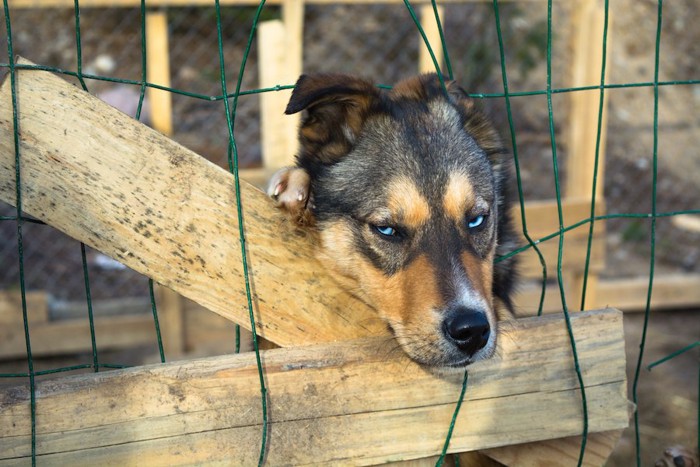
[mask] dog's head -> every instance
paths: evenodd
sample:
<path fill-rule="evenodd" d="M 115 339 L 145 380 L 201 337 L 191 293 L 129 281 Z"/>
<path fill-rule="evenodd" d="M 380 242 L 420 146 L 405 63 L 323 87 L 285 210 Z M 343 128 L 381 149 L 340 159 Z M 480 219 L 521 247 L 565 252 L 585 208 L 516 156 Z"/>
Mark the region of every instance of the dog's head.
<path fill-rule="evenodd" d="M 287 108 L 287 113 L 303 112 L 298 163 L 310 176 L 313 215 L 320 234 L 324 258 L 337 273 L 355 283 L 360 293 L 388 323 L 402 347 L 415 361 L 432 366 L 460 367 L 492 355 L 495 349 L 497 320 L 494 299 L 494 257 L 498 239 L 499 217 L 504 209 L 500 185 L 504 175 L 503 148 L 496 134 L 464 92 L 451 81 L 444 88 L 436 75 L 425 75 L 403 81 L 389 91 L 381 90 L 367 81 L 343 75 L 327 74 L 300 77 Z"/>

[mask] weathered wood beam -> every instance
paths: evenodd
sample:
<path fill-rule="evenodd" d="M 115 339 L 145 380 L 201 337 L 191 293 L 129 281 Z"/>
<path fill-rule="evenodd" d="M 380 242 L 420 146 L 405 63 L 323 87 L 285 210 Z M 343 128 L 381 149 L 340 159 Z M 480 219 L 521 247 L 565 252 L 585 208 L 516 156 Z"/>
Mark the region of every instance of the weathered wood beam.
<path fill-rule="evenodd" d="M 251 327 L 246 303 L 233 176 L 171 140 L 44 70 L 17 70 L 17 89 L 23 210 L 143 274 L 247 328 Z M 293 229 L 262 192 L 241 181 L 246 243 L 257 330 L 264 338 L 283 346 L 325 342 L 387 333 L 385 326 L 368 306 L 338 286 L 314 257 L 314 237 Z M 11 92 L 9 78 L 0 87 L 0 199 L 14 205 L 16 193 Z"/>
<path fill-rule="evenodd" d="M 528 444 L 507 446 L 481 451 L 486 455 L 507 466 L 520 467 L 570 467 L 578 463 L 582 438 L 579 436 Z M 623 430 L 613 430 L 599 433 L 590 433 L 587 439 L 586 449 L 581 466 L 603 466 L 620 439 Z"/>
<path fill-rule="evenodd" d="M 645 310 L 649 283 L 648 277 L 605 279 L 598 282 L 598 289 L 594 298 L 586 301 L 587 307 L 593 308 L 612 307 L 619 309 L 625 312 L 636 312 Z M 651 301 L 651 307 L 657 311 L 687 308 L 696 308 L 700 306 L 700 274 L 687 274 L 667 274 L 655 276 Z M 528 316 L 536 313 L 541 293 L 541 286 L 535 282 L 519 288 L 514 298 L 515 305 L 521 316 Z M 562 308 L 559 286 L 551 283 L 547 287 L 543 310 L 545 312 L 560 312 Z M 573 302 L 568 304 L 572 311 L 577 309 L 578 303 Z"/>
<path fill-rule="evenodd" d="M 89 324 L 86 313 L 85 318 L 35 323 L 29 325 L 33 357 L 48 356 L 54 356 L 62 354 L 86 352 L 92 348 Z M 152 315 L 132 315 L 101 317 L 95 320 L 95 331 L 100 350 L 131 348 L 138 346 L 152 345 L 155 353 L 157 338 Z M 0 323 L 0 359 L 7 358 L 26 358 L 27 354 L 24 332 L 21 321 L 11 325 Z"/>
<path fill-rule="evenodd" d="M 219 462 L 247 466 L 257 461 L 261 441 L 262 419 L 260 388 L 254 355 L 243 354 L 63 378 L 37 383 L 37 454 L 41 465 L 125 465 L 137 461 L 145 465 L 166 465 Z M 263 353 L 269 412 L 267 464 L 374 463 L 431 456 L 440 452 L 461 389 L 462 375 L 437 376 L 410 361 L 390 339 L 380 337 L 315 346 L 272 350 Z M 580 434 L 582 429 L 581 395 L 573 367 L 568 335 L 561 314 L 503 323 L 496 357 L 470 366 L 468 387 L 450 445 L 451 453 Z M 590 431 L 609 431 L 628 425 L 622 315 L 614 309 L 572 314 L 571 319 L 588 401 Z M 18 387 L 0 394 L 0 465 L 24 462 L 30 455 L 31 423 L 28 388 Z"/>

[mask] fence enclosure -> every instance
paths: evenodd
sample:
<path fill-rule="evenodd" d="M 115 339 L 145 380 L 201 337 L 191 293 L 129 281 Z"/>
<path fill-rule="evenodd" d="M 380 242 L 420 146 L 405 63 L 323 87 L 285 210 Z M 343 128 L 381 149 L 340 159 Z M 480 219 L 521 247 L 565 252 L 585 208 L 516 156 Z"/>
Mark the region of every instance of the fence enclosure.
<path fill-rule="evenodd" d="M 270 205 L 264 194 L 244 184 L 241 195 L 246 207 L 247 259 L 256 294 L 256 333 L 268 340 L 288 348 L 264 354 L 270 428 L 262 426 L 254 400 L 260 401 L 254 354 L 67 378 L 64 385 L 38 383 L 37 418 L 48 423 L 39 425 L 37 455 L 48 462 L 79 463 L 88 451 L 91 462 L 127 463 L 136 459 L 165 464 L 176 462 L 225 462 L 232 455 L 252 455 L 264 431 L 269 430 L 269 462 L 377 462 L 437 455 L 459 398 L 460 376 L 449 384 L 412 363 L 398 351 L 385 356 L 374 349 L 391 344 L 386 328 L 367 306 L 336 286 L 313 260 L 313 239 L 295 232 Z M 33 65 L 21 60 L 16 75 L 23 177 L 22 210 L 244 326 L 251 327 L 244 296 L 227 286 L 244 279 L 239 247 L 226 241 L 236 233 L 234 177 L 144 126 L 46 72 L 20 68 Z M 562 316 L 504 325 L 500 356 L 470 370 L 473 386 L 449 448 L 458 452 L 574 435 L 580 432 L 580 392 Z M 573 332 L 591 347 L 578 349 L 579 364 L 585 368 L 588 430 L 595 432 L 625 428 L 628 420 L 621 313 L 611 310 L 577 315 Z M 7 432 L 0 433 L 7 459 L 32 457 L 30 393 L 12 393 L 4 402 Z M 17 204 L 13 185 L 12 116 L 4 113 L 0 195 L 5 202 Z M 8 81 L 2 88 L 2 108 L 9 109 L 12 94 Z M 415 425 L 420 422 L 423 443 L 415 444 Z M 346 340 L 379 335 L 366 344 Z M 325 342 L 337 342 L 317 348 L 294 347 Z M 358 394 L 365 394 L 368 400 L 354 407 Z M 91 403 L 100 384 L 106 392 Z M 155 382 L 152 375 L 162 372 L 165 382 Z M 68 414 L 50 407 L 72 407 Z M 125 400 L 125 411 L 113 412 Z M 367 392 L 370 378 L 377 389 Z M 60 416 L 54 422 L 47 419 L 52 413 Z M 94 158 L 95 149 L 102 148 L 100 158 Z M 381 399 L 390 405 L 378 410 Z M 78 431 L 75 440 L 65 432 Z M 229 443 L 237 450 L 220 448 Z M 434 396 L 443 391 L 447 400 Z M 172 450 L 184 444 L 187 450 Z"/>
<path fill-rule="evenodd" d="M 88 453 L 101 462 L 224 462 L 243 452 L 247 464 L 263 458 L 270 463 L 373 463 L 425 458 L 433 464 L 444 447 L 448 452 L 479 451 L 505 464 L 599 465 L 608 457 L 629 419 L 621 316 L 613 310 L 572 314 L 571 335 L 566 332 L 567 319 L 552 316 L 506 324 L 508 339 L 503 339 L 498 357 L 469 369 L 469 388 L 460 410 L 462 378 L 436 379 L 394 352 L 377 360 L 371 349 L 388 345 L 385 328 L 368 307 L 319 271 L 311 239 L 290 229 L 254 187 L 240 183 L 245 217 L 246 253 L 238 249 L 237 179 L 163 137 L 173 133 L 167 10 L 149 8 L 185 6 L 176 0 L 148 0 L 144 18 L 148 101 L 156 134 L 24 61 L 15 66 L 21 135 L 19 153 L 22 170 L 22 210 L 168 287 L 156 289 L 160 321 L 170 323 L 161 336 L 170 356 L 186 354 L 189 329 L 182 295 L 248 329 L 254 314 L 256 335 L 284 348 L 263 353 L 265 384 L 256 353 L 71 377 L 2 395 L 0 419 L 11 421 L 0 434 L 0 466 L 31 458 L 53 463 L 80 463 Z M 550 271 L 560 269 L 568 308 L 645 308 L 650 279 L 597 279 L 606 266 L 605 224 L 599 221 L 588 231 L 592 216 L 603 218 L 607 97 L 600 92 L 604 26 L 609 22 L 602 4 L 593 0 L 576 1 L 571 93 L 566 184 L 561 199 L 533 201 L 515 209 L 515 219 L 527 219 L 527 229 Z M 261 22 L 257 30 L 259 95 L 262 168 L 240 170 L 240 177 L 259 185 L 278 167 L 290 164 L 296 149 L 296 118 L 282 115 L 292 84 L 302 70 L 304 6 L 327 3 L 323 0 L 270 1 L 281 8 L 281 19 Z M 85 319 L 50 321 L 44 293 L 5 293 L 0 296 L 0 323 L 30 324 L 33 356 L 90 350 L 90 342 L 78 342 L 70 336 L 86 326 Z M 544 284 L 540 257 L 531 248 L 521 253 L 523 276 L 535 285 L 525 287 L 515 300 L 521 309 L 559 312 L 562 307 L 559 284 Z M 153 341 L 151 315 L 106 316 L 95 322 L 102 346 L 124 348 Z M 16 205 L 12 90 L 9 77 L 1 89 L 0 200 Z M 700 275 L 656 276 L 651 307 L 700 305 Z M 423 32 L 434 53 L 421 46 L 417 71 L 433 71 L 444 55 L 432 4 L 419 7 Z M 0 357 L 23 356 L 23 334 L 0 331 Z M 73 0 L 12 0 L 12 8 L 75 7 Z M 133 1 L 82 0 L 80 8 L 141 5 Z M 584 381 L 578 382 L 568 337 L 574 336 Z M 252 279 L 254 308 L 249 310 L 245 291 L 234 287 Z M 561 236 L 566 225 L 566 247 L 540 240 Z M 112 409 L 125 399 L 134 404 L 115 417 Z M 255 1 L 234 0 L 220 5 L 259 5 Z M 415 426 L 421 425 L 424 441 L 415 444 Z M 673 218 L 693 224 L 693 213 Z M 90 177 L 108 181 L 95 187 Z M 580 407 L 582 390 L 588 409 Z M 192 0 L 186 6 L 211 2 Z M 25 319 L 16 310 L 29 309 Z"/>

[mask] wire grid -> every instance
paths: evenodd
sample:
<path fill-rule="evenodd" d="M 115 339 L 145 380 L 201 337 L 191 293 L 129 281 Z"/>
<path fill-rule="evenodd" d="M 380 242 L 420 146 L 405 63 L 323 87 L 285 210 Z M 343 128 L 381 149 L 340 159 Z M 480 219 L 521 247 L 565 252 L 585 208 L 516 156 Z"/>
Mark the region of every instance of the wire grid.
<path fill-rule="evenodd" d="M 527 220 L 523 211 L 522 221 L 528 244 L 512 252 L 500 260 L 530 249 L 538 250 L 538 243 L 558 237 L 559 255 L 556 271 L 556 279 L 559 285 L 577 373 L 582 394 L 582 441 L 579 459 L 581 465 L 587 439 L 587 410 L 583 377 L 578 366 L 575 340 L 569 322 L 569 307 L 577 308 L 578 304 L 567 304 L 562 275 L 562 257 L 565 234 L 576 228 L 590 226 L 586 267 L 587 271 L 594 222 L 636 219 L 650 222 L 649 280 L 644 327 L 633 388 L 633 399 L 637 402 L 637 389 L 646 340 L 656 261 L 657 221 L 681 214 L 700 214 L 700 209 L 687 209 L 662 211 L 658 209 L 658 170 L 659 92 L 667 86 L 700 84 L 700 80 L 683 80 L 663 81 L 659 80 L 659 66 L 663 12 L 663 0 L 657 2 L 654 76 L 653 81 L 618 84 L 605 83 L 606 54 L 601 64 L 601 77 L 599 85 L 571 88 L 553 86 L 552 80 L 557 73 L 553 71 L 553 0 L 547 1 L 546 44 L 546 89 L 541 89 L 515 92 L 510 90 L 507 48 L 501 8 L 497 0 L 493 0 L 492 9 L 498 44 L 502 89 L 472 94 L 472 97 L 488 101 L 502 101 L 505 106 L 517 173 L 519 199 L 522 207 L 525 197 L 512 104 L 514 98 L 537 96 L 545 98 L 547 103 L 547 117 L 555 195 L 558 207 L 559 229 L 550 235 L 537 239 L 531 239 L 527 233 Z M 599 122 L 596 155 L 596 162 L 600 149 L 600 136 L 603 96 L 607 90 L 620 88 L 649 88 L 653 90 L 653 127 L 652 186 L 649 212 L 642 211 L 595 216 L 595 198 L 591 205 L 590 217 L 572 225 L 564 225 L 561 200 L 560 173 L 555 116 L 558 112 L 555 102 L 556 96 L 583 90 L 598 90 L 600 94 Z M 213 77 L 205 88 L 184 90 L 177 85 L 177 76 L 171 90 L 176 101 L 180 97 L 187 97 L 191 107 L 183 111 L 193 118 L 204 118 L 204 107 L 197 107 L 198 102 L 216 101 L 222 104 L 226 146 L 225 162 L 236 179 L 236 191 L 239 195 L 238 172 L 245 159 L 239 152 L 240 141 L 246 138 L 237 133 L 249 118 L 254 120 L 258 117 L 254 109 L 247 114 L 241 96 L 275 90 L 271 89 L 255 89 L 254 70 L 247 71 L 248 59 L 256 60 L 252 52 L 257 25 L 264 13 L 277 14 L 273 8 L 267 8 L 263 0 L 256 9 L 247 11 L 250 26 L 241 37 L 244 44 L 242 56 L 227 56 L 228 48 L 224 46 L 224 33 L 228 24 L 217 1 L 214 5 L 218 70 L 210 70 Z M 28 367 L 27 373 L 3 374 L 0 377 L 20 377 L 29 379 L 31 398 L 32 434 L 32 462 L 36 462 L 36 423 L 35 376 L 90 367 L 94 371 L 121 366 L 100 363 L 94 333 L 91 290 L 93 284 L 88 271 L 88 252 L 82 243 L 79 248 L 93 345 L 93 363 L 35 372 L 31 350 L 31 342 L 27 318 L 25 271 L 24 259 L 32 228 L 45 228 L 41 224 L 23 215 L 21 200 L 21 156 L 15 132 L 16 163 L 17 206 L 14 213 L 2 214 L 0 226 L 13 225 L 19 270 L 19 288 L 21 292 Z M 86 90 L 88 81 L 97 88 L 104 83 L 114 83 L 133 86 L 141 90 L 134 116 L 141 117 L 145 87 L 152 86 L 145 78 L 144 18 L 147 4 L 143 1 L 137 14 L 139 27 L 133 32 L 121 34 L 132 45 L 125 47 L 143 63 L 138 75 L 126 78 L 115 78 L 102 75 L 82 66 L 80 14 L 79 0 L 75 0 L 75 10 L 69 16 L 75 30 L 77 72 L 50 66 L 38 67 L 77 79 Z M 15 72 L 12 27 L 8 0 L 4 0 L 5 25 L 7 32 L 8 62 L 1 65 L 8 70 L 14 88 Z M 263 425 L 267 425 L 267 414 L 263 370 L 256 345 L 254 349 L 257 355 L 263 405 Z M 406 0 L 404 6 L 414 23 L 407 20 L 401 23 L 417 29 L 422 35 L 422 29 L 410 3 Z M 133 26 L 133 20 L 115 18 L 114 31 L 121 31 Z M 157 309 L 153 293 L 153 285 L 150 281 L 148 287 L 156 329 L 158 330 Z M 395 47 L 400 47 L 411 60 L 419 44 L 407 46 L 399 42 Z M 451 63 L 446 51 L 454 52 L 448 37 L 441 33 L 447 64 Z M 605 1 L 606 27 L 602 38 L 603 48 L 607 52 L 607 29 L 609 4 Z M 387 74 L 386 83 L 396 80 L 394 68 L 388 66 L 379 72 Z M 251 321 L 253 321 L 251 294 L 246 272 L 246 293 Z M 442 464 L 454 424 L 454 418 L 446 437 L 443 453 L 437 464 Z M 247 265 L 245 257 L 243 222 L 239 222 L 244 269 Z M 641 464 L 638 419 L 635 413 L 637 429 L 637 465 Z M 259 462 L 263 464 L 266 439 L 264 426 Z M 310 7 L 312 15 L 334 14 L 317 7 Z M 232 70 L 230 63 L 241 63 L 237 74 L 232 77 L 226 74 Z M 543 261 L 543 292 L 548 273 Z M 157 331 L 161 360 L 166 360 Z M 231 91 L 226 83 L 235 80 L 235 91 Z M 467 389 L 467 373 L 465 372 L 462 396 Z M 188 20 L 202 10 L 196 9 L 186 16 Z M 255 143 L 247 143 L 245 149 L 255 151 Z M 678 352 L 697 347 L 696 342 Z M 202 49 L 211 52 L 212 45 L 205 45 Z M 16 112 L 16 97 L 13 91 L 13 105 Z M 307 46 L 306 53 L 312 55 L 313 49 Z M 451 79 L 454 71 L 449 68 L 447 74 Z M 591 188 L 595 193 L 597 175 Z M 350 6 L 335 6 L 339 11 Z M 240 221 L 241 212 L 239 203 L 237 213 Z M 366 8 L 390 8 L 380 5 Z M 325 40 L 320 37 L 312 43 Z M 353 53 L 352 46 L 346 52 Z M 253 130 L 253 139 L 258 136 Z M 232 28 L 239 33 L 242 29 Z M 458 403 L 455 418 L 460 407 Z"/>

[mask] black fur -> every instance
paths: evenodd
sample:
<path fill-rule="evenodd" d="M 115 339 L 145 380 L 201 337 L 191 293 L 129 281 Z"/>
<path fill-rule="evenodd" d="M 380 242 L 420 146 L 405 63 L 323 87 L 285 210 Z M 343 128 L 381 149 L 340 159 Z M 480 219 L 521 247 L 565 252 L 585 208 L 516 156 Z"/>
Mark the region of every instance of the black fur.
<path fill-rule="evenodd" d="M 287 110 L 287 114 L 305 110 L 300 136 L 301 150 L 297 159 L 298 165 L 311 175 L 312 213 L 319 224 L 340 217 L 347 217 L 356 232 L 356 247 L 378 268 L 391 275 L 412 260 L 411 256 L 397 251 L 379 255 L 365 240 L 369 214 L 377 207 L 377 200 L 386 199 L 385 184 L 399 173 L 415 181 L 433 208 L 437 210 L 447 178 L 454 169 L 467 172 L 472 182 L 493 205 L 496 216 L 496 234 L 484 240 L 461 236 L 442 222 L 432 223 L 422 237 L 422 251 L 434 249 L 433 260 L 437 265 L 456 250 L 467 249 L 481 256 L 497 241 L 496 256 L 501 256 L 518 244 L 509 213 L 512 198 L 511 169 L 507 152 L 495 131 L 462 89 L 452 82 L 447 83 L 447 94 L 436 75 L 422 75 L 417 82 L 400 83 L 393 91 L 381 91 L 369 82 L 342 75 L 301 76 Z M 512 295 L 515 283 L 515 257 L 494 264 L 493 294 L 513 313 Z M 459 127 L 447 118 L 441 121 L 431 114 L 429 104 L 435 101 L 447 102 L 459 114 Z M 344 129 L 350 115 L 354 115 L 354 121 Z M 309 90 L 320 83 L 326 83 L 317 89 Z"/>

